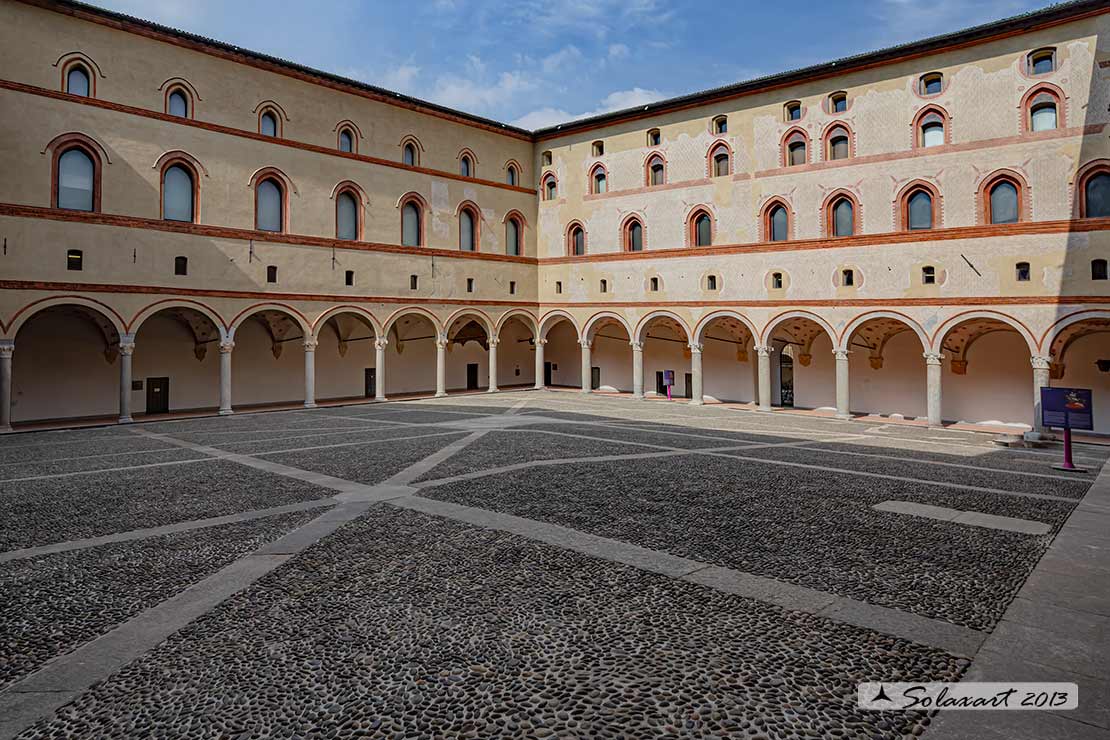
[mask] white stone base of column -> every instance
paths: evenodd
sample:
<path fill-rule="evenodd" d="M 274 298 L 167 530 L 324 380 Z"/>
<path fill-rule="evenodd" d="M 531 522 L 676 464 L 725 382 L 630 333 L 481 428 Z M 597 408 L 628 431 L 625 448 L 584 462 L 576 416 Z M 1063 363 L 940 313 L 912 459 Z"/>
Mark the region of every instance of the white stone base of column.
<path fill-rule="evenodd" d="M 11 433 L 13 432 L 13 428 L 10 426 L 4 425 L 6 426 L 0 426 L 0 434 L 4 434 Z"/>
<path fill-rule="evenodd" d="M 435 399 L 436 398 L 443 398 L 448 396 L 449 395 L 445 392 L 438 392 L 434 394 Z"/>
<path fill-rule="evenodd" d="M 485 392 L 490 393 L 497 393 L 499 392 L 499 388 L 490 388 Z"/>
<path fill-rule="evenodd" d="M 231 409 L 221 409 L 218 411 L 218 415 L 225 416 L 234 414 L 234 411 Z"/>
<path fill-rule="evenodd" d="M 305 409 L 317 408 L 317 404 L 314 402 L 305 402 L 303 405 Z"/>
<path fill-rule="evenodd" d="M 122 424 L 126 424 L 133 423 L 133 418 L 130 416 L 122 416 L 118 418 L 118 423 Z"/>

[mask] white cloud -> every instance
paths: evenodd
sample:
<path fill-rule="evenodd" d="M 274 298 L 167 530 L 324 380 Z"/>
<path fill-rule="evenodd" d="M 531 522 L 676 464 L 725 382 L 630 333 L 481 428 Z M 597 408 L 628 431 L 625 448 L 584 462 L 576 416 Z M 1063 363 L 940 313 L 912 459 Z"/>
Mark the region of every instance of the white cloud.
<path fill-rule="evenodd" d="M 487 112 L 507 103 L 516 95 L 536 89 L 537 83 L 520 71 L 501 73 L 493 83 L 482 83 L 472 79 L 451 75 L 440 76 L 428 96 L 433 101 L 446 106 L 473 112 Z"/>
<path fill-rule="evenodd" d="M 628 57 L 630 52 L 629 47 L 624 44 L 618 43 L 612 44 L 608 47 L 608 58 L 612 60 L 620 59 Z"/>
<path fill-rule="evenodd" d="M 628 90 L 615 91 L 606 96 L 594 110 L 573 114 L 561 109 L 546 107 L 535 110 L 515 120 L 513 124 L 522 128 L 533 130 L 629 108 L 633 108 L 663 99 L 665 95 L 659 91 L 636 87 Z"/>
<path fill-rule="evenodd" d="M 387 89 L 407 93 L 412 91 L 415 82 L 421 71 L 421 67 L 410 64 L 403 64 L 388 70 L 378 78 L 377 84 Z"/>
<path fill-rule="evenodd" d="M 881 24 L 877 30 L 883 44 L 914 40 L 933 35 L 955 31 L 981 23 L 1023 13 L 1038 4 L 1029 0 L 982 0 L 972 3 L 961 0 L 935 0 L 929 3 L 921 3 L 917 0 L 879 0 L 873 7 L 873 12 Z"/>
<path fill-rule="evenodd" d="M 564 110 L 549 107 L 545 107 L 528 113 L 512 122 L 514 126 L 529 130 L 535 130 L 549 127 L 572 120 L 575 116 Z"/>
<path fill-rule="evenodd" d="M 547 74 L 554 74 L 566 68 L 574 65 L 584 57 L 582 53 L 575 45 L 568 45 L 549 55 L 543 58 L 542 63 L 543 70 Z"/>

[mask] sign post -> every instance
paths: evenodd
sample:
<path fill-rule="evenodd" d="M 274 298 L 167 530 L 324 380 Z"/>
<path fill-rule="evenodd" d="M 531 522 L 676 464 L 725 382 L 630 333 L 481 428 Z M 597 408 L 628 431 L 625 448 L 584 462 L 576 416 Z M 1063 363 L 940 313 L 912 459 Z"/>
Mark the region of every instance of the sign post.
<path fill-rule="evenodd" d="M 672 401 L 672 387 L 674 384 L 674 370 L 663 370 L 663 383 L 666 388 L 668 401 Z"/>
<path fill-rule="evenodd" d="M 1076 472 L 1085 472 L 1084 469 L 1076 467 L 1073 462 L 1072 452 L 1071 429 L 1093 430 L 1093 417 L 1092 394 L 1091 389 L 1052 388 L 1041 387 L 1041 400 L 1042 424 L 1046 427 L 1063 428 L 1064 452 L 1064 460 L 1062 465 L 1052 466 L 1057 469 Z"/>

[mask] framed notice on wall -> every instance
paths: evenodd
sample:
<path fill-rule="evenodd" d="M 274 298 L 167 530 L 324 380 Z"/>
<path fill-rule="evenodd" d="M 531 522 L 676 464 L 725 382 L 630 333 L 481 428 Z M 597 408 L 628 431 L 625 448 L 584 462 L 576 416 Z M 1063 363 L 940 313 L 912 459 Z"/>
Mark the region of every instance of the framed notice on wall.
<path fill-rule="evenodd" d="M 1077 430 L 1093 430 L 1092 390 L 1088 389 L 1056 388 L 1043 387 L 1041 391 L 1042 424 L 1047 427 Z"/>

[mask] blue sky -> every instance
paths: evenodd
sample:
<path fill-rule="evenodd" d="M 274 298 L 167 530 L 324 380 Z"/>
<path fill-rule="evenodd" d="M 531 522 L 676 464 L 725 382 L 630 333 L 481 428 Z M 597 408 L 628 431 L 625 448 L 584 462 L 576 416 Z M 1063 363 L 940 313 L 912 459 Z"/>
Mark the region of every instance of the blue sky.
<path fill-rule="evenodd" d="M 794 4 L 807 9 L 805 17 L 783 16 L 779 2 L 706 3 L 702 0 L 419 0 L 405 3 L 332 0 L 96 0 L 96 4 L 530 129 L 760 76 L 954 30 L 1050 5 L 1049 0 L 848 0 Z"/>

